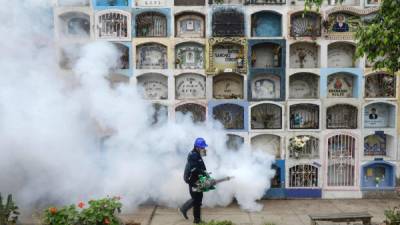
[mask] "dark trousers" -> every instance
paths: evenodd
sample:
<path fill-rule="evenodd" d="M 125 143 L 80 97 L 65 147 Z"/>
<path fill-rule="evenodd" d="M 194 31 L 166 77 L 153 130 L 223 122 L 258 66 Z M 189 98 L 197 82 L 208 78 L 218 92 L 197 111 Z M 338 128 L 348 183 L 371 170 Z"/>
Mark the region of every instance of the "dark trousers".
<path fill-rule="evenodd" d="M 189 210 L 193 207 L 193 210 L 194 222 L 200 222 L 201 218 L 201 208 L 203 196 L 203 192 L 195 192 L 192 190 L 192 186 L 189 186 L 189 190 L 191 197 L 191 199 L 190 199 L 184 203 L 185 204 L 181 207 L 183 211 L 187 212 Z"/>

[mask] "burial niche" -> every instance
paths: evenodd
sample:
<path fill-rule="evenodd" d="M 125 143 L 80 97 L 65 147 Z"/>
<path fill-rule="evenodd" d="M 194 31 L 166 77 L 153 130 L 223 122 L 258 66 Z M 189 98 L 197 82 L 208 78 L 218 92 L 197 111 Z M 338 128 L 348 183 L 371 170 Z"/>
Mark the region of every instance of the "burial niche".
<path fill-rule="evenodd" d="M 226 103 L 227 104 L 222 104 L 218 105 L 213 108 L 213 112 L 214 118 L 222 123 L 225 129 L 244 129 L 244 108 L 241 106 L 236 104 Z"/>

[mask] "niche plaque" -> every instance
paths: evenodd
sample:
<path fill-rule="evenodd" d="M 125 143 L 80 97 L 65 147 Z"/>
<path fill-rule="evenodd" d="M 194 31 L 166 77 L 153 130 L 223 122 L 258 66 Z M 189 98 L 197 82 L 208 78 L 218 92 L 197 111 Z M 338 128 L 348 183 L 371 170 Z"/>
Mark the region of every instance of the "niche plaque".
<path fill-rule="evenodd" d="M 227 73 L 229 74 L 224 74 L 215 76 L 213 79 L 213 97 L 217 99 L 243 99 L 243 78 L 239 75 L 231 73 Z"/>
<path fill-rule="evenodd" d="M 146 74 L 138 77 L 138 84 L 143 87 L 143 94 L 145 99 L 158 100 L 168 99 L 168 81 L 167 77 L 160 74 Z"/>
<path fill-rule="evenodd" d="M 206 86 L 205 82 L 206 78 L 204 76 L 197 74 L 193 74 L 187 73 L 189 74 L 183 74 L 176 77 L 176 99 L 194 99 L 205 98 L 206 90 Z"/>

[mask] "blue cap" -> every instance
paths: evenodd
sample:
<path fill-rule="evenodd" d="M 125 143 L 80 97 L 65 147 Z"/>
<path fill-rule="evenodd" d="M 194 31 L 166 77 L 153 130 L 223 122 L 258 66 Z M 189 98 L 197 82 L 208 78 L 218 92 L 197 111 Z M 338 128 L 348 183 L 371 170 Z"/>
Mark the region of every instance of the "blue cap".
<path fill-rule="evenodd" d="M 194 145 L 194 147 L 200 148 L 204 148 L 208 147 L 208 146 L 203 138 L 200 137 L 196 139 Z"/>

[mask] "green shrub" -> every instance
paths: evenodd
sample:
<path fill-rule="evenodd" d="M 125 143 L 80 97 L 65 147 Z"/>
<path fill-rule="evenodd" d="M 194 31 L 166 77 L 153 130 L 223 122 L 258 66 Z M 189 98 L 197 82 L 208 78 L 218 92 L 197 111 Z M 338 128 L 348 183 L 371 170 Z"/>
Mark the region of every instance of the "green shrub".
<path fill-rule="evenodd" d="M 17 207 L 12 199 L 12 194 L 8 195 L 7 200 L 3 205 L 3 200 L 1 194 L 0 192 L 0 224 L 3 225 L 15 225 L 18 219 L 18 215 L 20 214 L 18 211 L 18 207 Z"/>
<path fill-rule="evenodd" d="M 399 225 L 400 223 L 400 207 L 394 207 L 393 209 L 385 210 L 385 217 L 386 217 L 385 221 L 386 225 Z"/>

